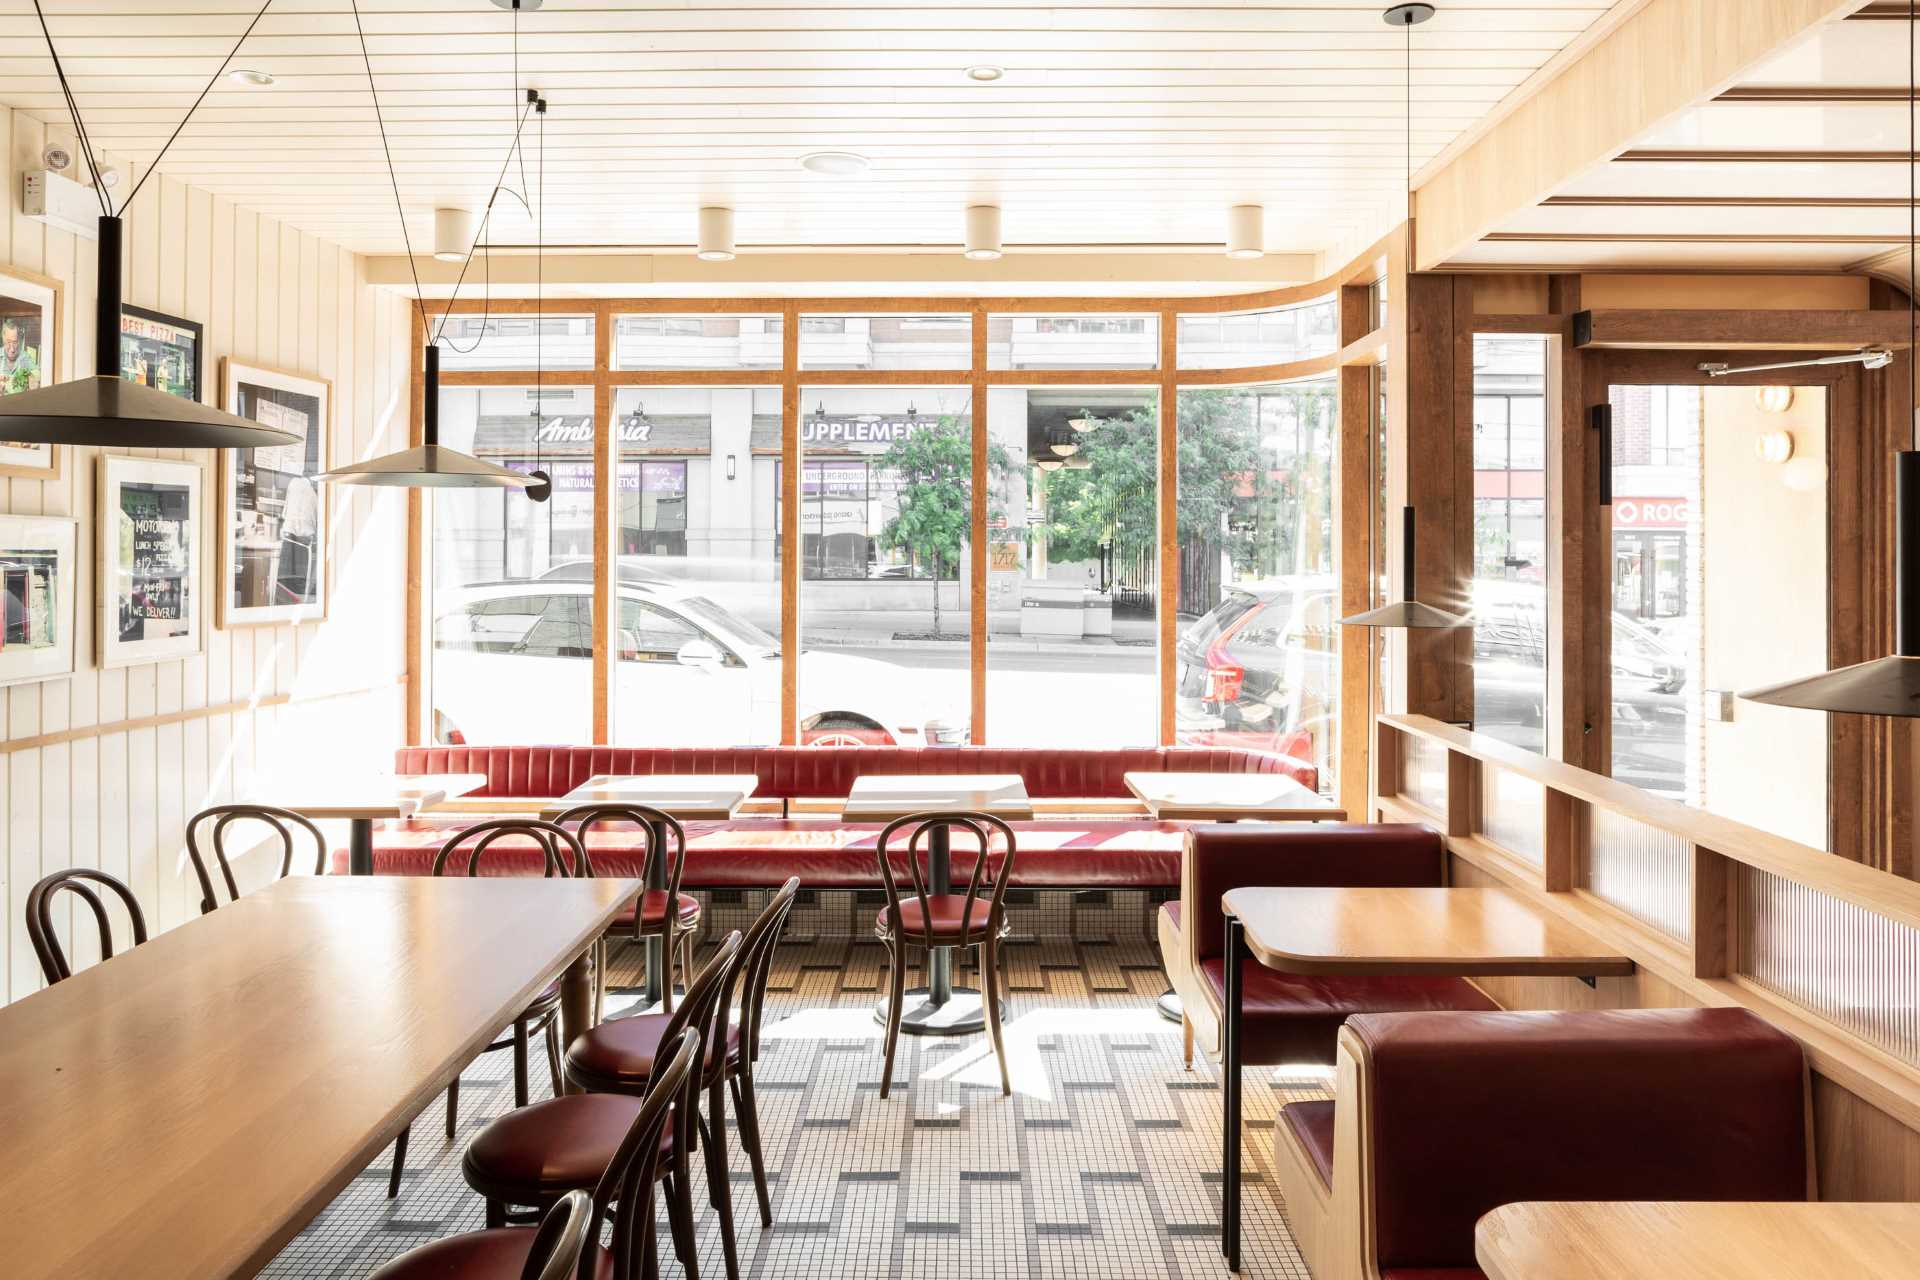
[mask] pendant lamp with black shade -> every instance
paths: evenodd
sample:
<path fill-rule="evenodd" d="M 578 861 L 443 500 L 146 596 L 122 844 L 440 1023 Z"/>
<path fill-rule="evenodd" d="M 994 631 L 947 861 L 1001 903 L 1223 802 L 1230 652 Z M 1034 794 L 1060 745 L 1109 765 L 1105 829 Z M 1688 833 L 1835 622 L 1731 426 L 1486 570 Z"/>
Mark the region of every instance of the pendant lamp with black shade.
<path fill-rule="evenodd" d="M 527 489 L 530 477 L 439 443 L 439 337 L 445 325 L 445 316 L 424 349 L 421 369 L 423 398 L 423 444 L 412 448 L 336 468 L 316 478 L 333 483 L 375 487 Z M 404 247 L 415 284 L 415 305 L 425 322 L 425 307 L 392 158 L 357 3 L 353 0 L 352 9 L 401 228 Z M 519 146 L 520 136 L 534 104 L 530 100 L 519 116 L 519 122 L 479 231 L 462 267 L 461 279 L 481 242 L 508 167 Z M 518 4 L 514 7 L 516 63 Z"/>
<path fill-rule="evenodd" d="M 1444 629 L 1470 625 L 1471 619 L 1421 602 L 1413 598 L 1416 565 L 1415 510 L 1411 505 L 1402 508 L 1402 599 L 1361 613 L 1341 618 L 1340 624 L 1380 628 Z"/>
<path fill-rule="evenodd" d="M 1893 655 L 1740 693 L 1743 699 L 1764 704 L 1830 712 L 1896 717 L 1920 717 L 1920 438 L 1913 439 L 1908 450 L 1895 453 L 1895 628 Z M 1916 299 L 1916 259 L 1920 257 L 1920 227 L 1916 227 L 1914 166 L 1909 165 L 1909 277 L 1906 284 L 1909 300 L 1908 404 L 1910 431 L 1920 437 L 1920 405 L 1916 405 L 1915 362 L 1920 359 L 1920 299 Z M 1915 151 L 1915 91 L 1920 79 L 1915 63 L 1915 39 L 1920 33 L 1920 6 L 1909 0 L 1907 43 L 1909 56 L 1908 111 L 1909 155 Z"/>
<path fill-rule="evenodd" d="M 1402 599 L 1339 620 L 1342 624 L 1382 629 L 1445 629 L 1468 625 L 1470 619 L 1414 599 L 1416 556 L 1415 510 L 1411 505 L 1403 507 L 1402 530 Z M 1396 4 L 1382 15 L 1386 24 L 1406 30 L 1406 221 L 1411 225 L 1411 28 L 1434 17 L 1435 9 L 1429 3 Z"/>
<path fill-rule="evenodd" d="M 122 215 L 174 140 L 170 139 L 118 208 L 113 208 L 87 133 L 42 13 L 40 26 L 76 131 L 77 147 L 88 168 L 101 209 L 98 227 L 94 372 L 88 376 L 0 398 L 0 439 L 13 442 L 128 448 L 259 448 L 298 443 L 299 436 L 154 388 L 123 380 L 119 366 L 122 298 Z M 252 28 L 251 23 L 207 86 L 210 91 Z M 197 99 L 180 125 L 181 129 L 200 103 Z"/>

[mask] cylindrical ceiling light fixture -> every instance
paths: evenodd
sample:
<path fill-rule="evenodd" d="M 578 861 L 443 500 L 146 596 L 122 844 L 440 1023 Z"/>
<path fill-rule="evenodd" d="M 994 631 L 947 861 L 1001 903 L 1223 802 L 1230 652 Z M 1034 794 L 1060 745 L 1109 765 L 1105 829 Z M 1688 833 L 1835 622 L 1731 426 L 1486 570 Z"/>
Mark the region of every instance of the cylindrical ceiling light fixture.
<path fill-rule="evenodd" d="M 1264 207 L 1259 205 L 1237 205 L 1229 209 L 1225 256 L 1238 260 L 1257 259 L 1264 256 Z"/>
<path fill-rule="evenodd" d="M 734 210 L 724 207 L 710 206 L 699 209 L 698 226 L 698 257 L 703 261 L 725 262 L 735 259 Z"/>
<path fill-rule="evenodd" d="M 976 205 L 966 209 L 966 236 L 965 255 L 968 259 L 981 261 L 996 260 L 1002 256 L 1001 211 L 998 206 Z"/>
<path fill-rule="evenodd" d="M 436 208 L 434 212 L 434 244 L 433 255 L 436 260 L 457 263 L 465 261 L 477 235 L 478 219 L 472 211 L 455 208 Z"/>

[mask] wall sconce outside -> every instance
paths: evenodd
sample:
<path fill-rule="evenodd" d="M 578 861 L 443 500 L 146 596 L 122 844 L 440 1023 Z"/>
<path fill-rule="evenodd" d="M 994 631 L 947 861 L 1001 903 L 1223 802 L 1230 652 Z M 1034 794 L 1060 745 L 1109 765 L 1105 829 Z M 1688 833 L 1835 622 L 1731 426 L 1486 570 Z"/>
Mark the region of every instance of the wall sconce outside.
<path fill-rule="evenodd" d="M 1784 412 L 1792 406 L 1794 399 L 1794 389 L 1789 386 L 1776 386 L 1762 386 L 1755 391 L 1755 401 L 1759 409 L 1765 412 L 1776 413 Z"/>
<path fill-rule="evenodd" d="M 726 479 L 730 481 L 736 478 L 736 454 L 729 453 L 726 457 L 725 471 Z"/>

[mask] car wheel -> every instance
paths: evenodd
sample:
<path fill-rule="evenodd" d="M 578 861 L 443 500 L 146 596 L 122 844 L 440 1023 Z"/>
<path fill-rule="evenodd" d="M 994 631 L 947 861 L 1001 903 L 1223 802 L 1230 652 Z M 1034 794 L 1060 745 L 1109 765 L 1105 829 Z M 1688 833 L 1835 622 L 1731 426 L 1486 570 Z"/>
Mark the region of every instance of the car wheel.
<path fill-rule="evenodd" d="M 894 740 L 882 727 L 868 718 L 852 713 L 836 713 L 821 714 L 802 727 L 801 743 L 810 746 L 851 746 L 894 745 Z"/>

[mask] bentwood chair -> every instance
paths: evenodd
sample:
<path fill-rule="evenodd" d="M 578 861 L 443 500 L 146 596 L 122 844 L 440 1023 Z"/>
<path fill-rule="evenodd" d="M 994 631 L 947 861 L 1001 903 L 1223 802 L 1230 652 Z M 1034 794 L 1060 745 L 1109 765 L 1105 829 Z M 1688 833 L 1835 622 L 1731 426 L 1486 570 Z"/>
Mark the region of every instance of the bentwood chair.
<path fill-rule="evenodd" d="M 725 995 L 742 950 L 741 934 L 730 933 L 692 982 L 674 1014 L 650 1014 L 614 1020 L 578 1037 L 575 1044 L 608 1027 L 627 1027 L 628 1038 L 645 1041 L 645 1069 L 613 1090 L 566 1094 L 496 1118 L 469 1142 L 461 1163 L 467 1183 L 486 1199 L 487 1225 L 500 1226 L 525 1218 L 515 1206 L 533 1206 L 536 1212 L 566 1192 L 599 1184 L 640 1113 L 662 1097 L 661 1050 L 692 1036 L 704 1061 L 711 1056 L 706 1046 L 713 1027 L 725 1025 Z M 691 1279 L 697 1275 L 689 1158 L 697 1143 L 698 1094 L 705 1072 L 694 1071 L 679 1090 L 675 1126 L 660 1139 L 660 1177 L 668 1179 L 668 1205 L 676 1252 Z"/>
<path fill-rule="evenodd" d="M 979 948 L 982 999 L 988 1036 L 998 1062 L 1004 1096 L 1011 1092 L 1000 1018 L 1001 989 L 999 943 L 1009 930 L 1003 900 L 1014 869 L 1016 846 L 1012 827 L 997 817 L 979 812 L 929 812 L 895 819 L 882 830 L 877 847 L 878 873 L 888 901 L 876 918 L 875 934 L 888 951 L 890 980 L 880 1098 L 888 1098 L 905 1003 L 906 947 L 918 944 L 929 957 L 936 947 Z M 977 851 L 964 893 L 953 893 L 949 885 L 930 886 L 923 862 L 928 856 L 925 845 L 931 833 L 944 828 L 949 840 L 956 830 L 971 834 Z M 889 851 L 895 834 L 910 827 L 905 860 L 912 896 L 903 896 Z M 989 831 L 999 833 L 1006 847 L 997 872 L 991 867 L 993 847 Z"/>
<path fill-rule="evenodd" d="M 277 879 L 291 875 L 296 852 L 296 838 L 291 828 L 299 828 L 311 836 L 314 852 L 314 875 L 326 874 L 327 841 L 317 826 L 305 816 L 286 809 L 256 804 L 229 804 L 207 808 L 194 815 L 186 827 L 187 850 L 202 891 L 201 910 L 203 914 L 213 912 L 220 902 L 201 842 L 203 834 L 215 862 L 229 902 L 238 900 L 240 892 L 232 871 L 228 837 L 229 828 L 240 822 L 257 822 L 270 828 L 278 837 L 281 857 Z"/>
<path fill-rule="evenodd" d="M 571 857 L 571 869 L 584 870 L 587 864 L 583 846 L 565 829 L 536 819 L 508 818 L 480 822 L 453 835 L 436 854 L 431 873 L 436 877 L 448 874 L 447 867 L 465 846 L 463 875 L 478 876 L 485 852 L 497 846 L 500 855 L 539 853 L 545 878 L 572 874 L 565 854 Z M 557 977 L 515 1018 L 510 1035 L 487 1045 L 482 1054 L 510 1048 L 514 1051 L 514 1106 L 525 1107 L 529 1101 L 528 1056 L 532 1033 L 539 1031 L 544 1038 L 554 1093 L 561 1092 L 558 1015 L 560 1003 L 560 981 Z M 412 1131 L 409 1124 L 396 1141 L 388 1198 L 397 1196 Z M 456 1137 L 460 1078 L 456 1075 L 446 1092 L 446 1136 L 449 1143 Z"/>
<path fill-rule="evenodd" d="M 407 1253 L 375 1272 L 371 1280 L 496 1280 L 511 1275 L 517 1262 L 521 1280 L 636 1280 L 658 1276 L 657 1244 L 654 1226 L 654 1193 L 670 1138 L 666 1125 L 676 1109 L 682 1111 L 701 1051 L 700 1034 L 689 1029 L 665 1047 L 657 1080 L 659 1086 L 637 1109 L 614 1154 L 595 1183 L 591 1199 L 579 1189 L 560 1196 L 539 1227 L 495 1227 L 438 1241 Z M 542 1257 L 541 1246 L 549 1237 L 549 1226 L 564 1210 L 565 1226 L 554 1231 L 555 1245 Z M 598 1244 L 607 1219 L 613 1220 L 612 1250 Z M 570 1266 L 561 1248 L 570 1243 L 577 1250 Z M 695 1268 L 688 1264 L 688 1280 L 697 1280 Z M 582 1201 L 590 1204 L 590 1212 L 581 1214 Z M 574 1225 L 583 1216 L 584 1228 Z"/>
<path fill-rule="evenodd" d="M 635 828 L 639 839 L 639 866 L 630 873 L 645 882 L 655 857 L 664 859 L 664 890 L 649 890 L 612 921 L 596 952 L 598 977 L 595 987 L 595 1023 L 599 1021 L 608 985 L 609 942 L 628 941 L 642 946 L 648 937 L 660 937 L 663 963 L 661 979 L 662 1013 L 673 1012 L 676 961 L 686 972 L 692 972 L 691 945 L 701 921 L 699 900 L 680 892 L 687 851 L 686 828 L 672 816 L 646 805 L 597 803 L 572 807 L 554 819 L 559 825 L 573 824 L 582 847 L 589 845 L 589 833 L 600 824 L 625 823 Z"/>
<path fill-rule="evenodd" d="M 90 908 L 98 928 L 100 958 L 104 960 L 114 956 L 112 930 L 105 899 L 93 886 L 100 886 L 119 899 L 129 918 L 133 947 L 145 943 L 148 937 L 145 919 L 131 888 L 107 872 L 86 868 L 73 868 L 48 875 L 35 884 L 29 892 L 26 904 L 26 928 L 46 981 L 50 986 L 72 976 L 71 966 L 60 943 L 52 917 L 55 900 L 63 891 L 80 899 Z"/>

